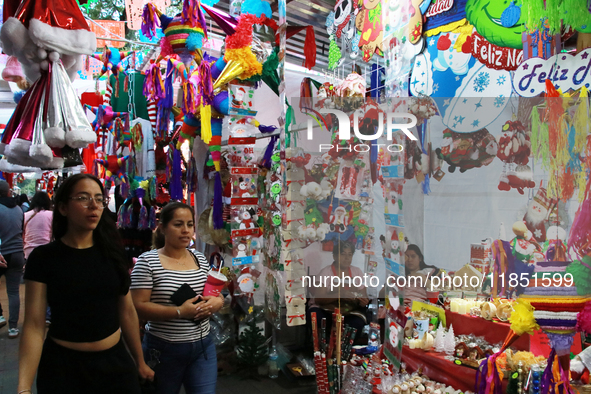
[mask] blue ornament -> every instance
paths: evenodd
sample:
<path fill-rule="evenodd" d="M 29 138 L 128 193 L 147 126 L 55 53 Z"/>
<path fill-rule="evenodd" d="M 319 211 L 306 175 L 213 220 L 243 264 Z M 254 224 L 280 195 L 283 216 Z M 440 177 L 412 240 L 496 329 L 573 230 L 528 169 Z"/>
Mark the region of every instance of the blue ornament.
<path fill-rule="evenodd" d="M 502 26 L 506 28 L 510 28 L 516 25 L 520 18 L 521 14 L 521 6 L 516 6 L 512 0 L 511 3 L 503 12 L 501 16 L 501 22 Z"/>

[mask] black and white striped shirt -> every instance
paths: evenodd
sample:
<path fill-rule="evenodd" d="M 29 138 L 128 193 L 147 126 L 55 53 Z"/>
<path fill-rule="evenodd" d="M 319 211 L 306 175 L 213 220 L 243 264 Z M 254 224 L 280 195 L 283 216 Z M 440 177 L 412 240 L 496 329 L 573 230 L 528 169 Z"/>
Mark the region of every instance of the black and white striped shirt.
<path fill-rule="evenodd" d="M 174 306 L 170 299 L 172 295 L 182 284 L 187 283 L 198 294 L 202 294 L 210 268 L 206 258 L 203 254 L 194 250 L 190 250 L 196 257 L 199 264 L 199 269 L 181 271 L 164 269 L 161 263 L 157 250 L 152 250 L 142 254 L 137 260 L 131 275 L 131 289 L 152 289 L 150 301 L 161 305 Z M 199 322 L 183 319 L 177 319 L 162 321 L 149 321 L 144 328 L 153 335 L 171 342 L 193 342 L 202 339 L 209 334 L 210 327 L 208 317 Z"/>

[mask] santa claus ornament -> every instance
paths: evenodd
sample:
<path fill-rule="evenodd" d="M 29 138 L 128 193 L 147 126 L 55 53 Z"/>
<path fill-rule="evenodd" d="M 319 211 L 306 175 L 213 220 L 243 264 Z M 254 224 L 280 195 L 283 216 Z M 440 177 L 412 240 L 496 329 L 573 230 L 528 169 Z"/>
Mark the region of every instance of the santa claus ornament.
<path fill-rule="evenodd" d="M 547 197 L 546 190 L 544 187 L 540 187 L 535 196 L 529 205 L 526 213 L 523 219 L 525 222 L 528 229 L 532 234 L 535 240 L 540 243 L 546 241 L 546 224 L 549 213 L 555 206 L 556 201 Z"/>
<path fill-rule="evenodd" d="M 334 210 L 330 216 L 329 222 L 330 232 L 336 232 L 341 234 L 345 232 L 349 224 L 351 215 L 347 215 L 347 212 L 344 207 L 341 205 Z M 352 214 L 352 211 L 349 212 Z"/>

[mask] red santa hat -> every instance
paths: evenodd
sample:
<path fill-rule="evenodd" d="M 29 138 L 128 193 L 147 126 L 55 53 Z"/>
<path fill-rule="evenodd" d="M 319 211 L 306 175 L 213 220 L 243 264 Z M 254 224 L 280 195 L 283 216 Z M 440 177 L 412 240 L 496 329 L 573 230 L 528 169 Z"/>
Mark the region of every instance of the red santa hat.
<path fill-rule="evenodd" d="M 96 36 L 90 29 L 75 0 L 23 0 L 13 17 L 9 18 L 2 27 L 1 38 L 4 50 L 10 55 L 16 56 L 20 59 L 20 55 L 33 49 L 29 42 L 40 48 L 50 51 L 56 51 L 64 55 L 92 54 L 96 49 Z"/>
<path fill-rule="evenodd" d="M 396 231 L 394 230 L 392 233 L 391 237 L 391 241 L 398 241 L 398 235 Z"/>
<path fill-rule="evenodd" d="M 540 187 L 534 197 L 534 201 L 535 201 L 540 205 L 546 209 L 550 209 L 550 208 L 553 204 L 553 199 L 548 198 L 547 195 L 546 190 L 544 187 Z"/>

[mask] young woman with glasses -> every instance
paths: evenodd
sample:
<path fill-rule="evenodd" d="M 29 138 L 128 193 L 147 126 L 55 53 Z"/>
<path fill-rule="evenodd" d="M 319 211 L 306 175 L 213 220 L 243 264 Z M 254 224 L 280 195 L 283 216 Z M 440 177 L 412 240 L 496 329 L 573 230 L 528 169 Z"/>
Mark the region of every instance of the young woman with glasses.
<path fill-rule="evenodd" d="M 129 292 L 131 263 L 127 257 L 114 223 L 104 211 L 108 201 L 99 178 L 86 174 L 77 174 L 66 179 L 55 194 L 52 234 L 53 242 L 36 248 L 30 253 L 25 272 L 26 288 L 25 320 L 20 348 L 18 393 L 30 393 L 36 375 L 37 393 L 140 393 L 139 378 L 153 380 L 154 373 L 144 362 L 138 327 L 138 318 Z M 45 314 L 47 304 L 52 308 L 52 323 L 45 338 Z M 126 345 L 134 359 L 129 356 Z"/>

